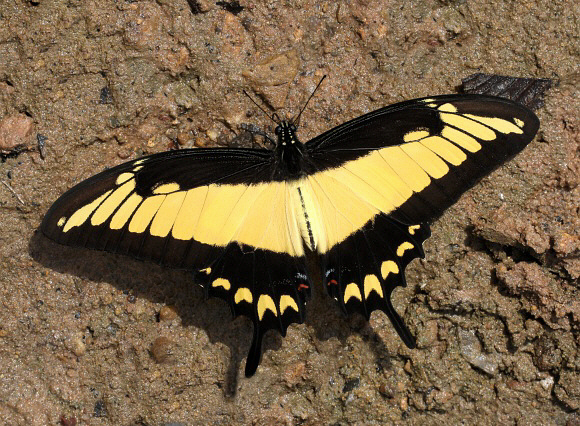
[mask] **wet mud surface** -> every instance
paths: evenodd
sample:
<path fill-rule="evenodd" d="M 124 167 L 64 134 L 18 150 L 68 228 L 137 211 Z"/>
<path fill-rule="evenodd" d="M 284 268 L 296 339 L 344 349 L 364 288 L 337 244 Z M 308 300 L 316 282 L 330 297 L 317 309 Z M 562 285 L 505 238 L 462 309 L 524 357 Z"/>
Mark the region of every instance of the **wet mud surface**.
<path fill-rule="evenodd" d="M 0 423 L 13 425 L 382 424 L 498 424 L 579 425 L 580 400 L 580 180 L 578 7 L 572 2 L 379 1 L 323 2 L 312 1 L 216 3 L 200 0 L 51 2 L 43 0 L 0 3 L 0 293 Z M 358 317 L 346 318 L 320 289 L 314 292 L 305 324 L 291 326 L 284 340 L 274 333 L 266 335 L 263 360 L 254 378 L 242 377 L 252 329 L 249 319 L 230 320 L 229 307 L 219 299 L 206 301 L 188 272 L 171 270 L 119 256 L 58 246 L 40 235 L 37 229 L 47 208 L 66 189 L 101 170 L 139 156 L 176 147 L 251 145 L 240 124 L 272 125 L 241 92 L 245 89 L 283 116 L 295 114 L 323 75 L 329 75 L 302 116 L 299 136 L 302 141 L 358 115 L 403 99 L 454 92 L 462 79 L 475 72 L 553 79 L 555 83 L 537 113 L 542 123 L 537 137 L 522 153 L 471 189 L 432 226 L 433 236 L 425 243 L 426 259 L 412 262 L 407 269 L 408 287 L 394 292 L 394 304 L 418 339 L 418 349 L 406 349 L 382 312 L 374 312 L 369 323 Z M 44 147 L 42 154 L 35 149 L 40 139 Z"/>

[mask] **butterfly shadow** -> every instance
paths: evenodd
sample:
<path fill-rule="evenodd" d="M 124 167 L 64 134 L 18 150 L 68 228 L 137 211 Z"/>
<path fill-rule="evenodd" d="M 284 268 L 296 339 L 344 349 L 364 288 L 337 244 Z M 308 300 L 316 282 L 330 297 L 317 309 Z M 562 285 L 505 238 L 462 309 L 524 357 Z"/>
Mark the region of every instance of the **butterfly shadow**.
<path fill-rule="evenodd" d="M 29 240 L 29 252 L 34 259 L 44 266 L 60 273 L 75 276 L 94 283 L 108 283 L 127 295 L 127 306 L 141 297 L 155 303 L 173 306 L 184 327 L 191 326 L 205 331 L 211 344 L 221 343 L 230 349 L 230 360 L 223 378 L 218 384 L 226 397 L 233 397 L 238 387 L 238 378 L 243 374 L 241 366 L 249 350 L 252 336 L 252 321 L 244 317 L 232 318 L 229 307 L 224 301 L 214 298 L 205 301 L 203 289 L 194 283 L 191 272 L 166 268 L 153 263 L 140 261 L 130 257 L 92 250 L 67 247 L 53 242 L 38 232 Z M 375 353 L 379 369 L 390 361 L 387 346 L 361 315 L 346 316 L 320 286 L 315 284 L 312 297 L 307 306 L 306 324 L 314 333 L 314 338 L 323 342 L 336 337 L 345 348 L 350 335 L 360 333 Z M 265 334 L 262 353 L 279 350 L 282 346 L 283 337 L 275 331 L 270 331 Z M 78 293 L 82 294 L 90 283 L 75 283 Z M 214 360 L 199 360 L 201 364 L 212 365 Z M 158 335 L 151 335 L 149 354 L 153 342 Z M 320 283 L 320 277 L 315 276 L 314 283 Z M 161 321 L 157 311 L 155 321 Z M 207 356 L 216 356 L 208 352 Z"/>
<path fill-rule="evenodd" d="M 237 387 L 237 382 L 241 364 L 249 350 L 252 333 L 252 322 L 245 318 L 238 318 L 232 322 L 230 310 L 226 303 L 217 299 L 205 300 L 203 289 L 194 283 L 191 272 L 166 268 L 153 263 L 140 261 L 130 257 L 92 250 L 73 248 L 57 244 L 43 236 L 39 231 L 29 240 L 29 252 L 32 258 L 42 265 L 59 273 L 75 276 L 83 280 L 71 280 L 80 296 L 94 283 L 108 283 L 127 295 L 126 307 L 143 298 L 157 304 L 172 306 L 184 327 L 192 326 L 205 332 L 211 343 L 222 343 L 230 349 L 230 360 L 225 376 L 217 385 L 223 389 L 225 396 L 233 396 Z M 150 335 L 149 352 L 153 358 L 152 345 L 158 334 Z M 212 365 L 216 360 L 199 360 L 202 365 Z M 119 303 L 117 299 L 109 302 L 115 309 Z M 111 313 L 111 309 L 101 311 L 108 317 Z M 154 318 L 158 322 L 162 321 L 157 311 Z M 171 327 L 162 329 L 171 333 Z M 76 310 L 69 315 L 78 315 Z M 191 374 L 196 374 L 193 368 Z"/>

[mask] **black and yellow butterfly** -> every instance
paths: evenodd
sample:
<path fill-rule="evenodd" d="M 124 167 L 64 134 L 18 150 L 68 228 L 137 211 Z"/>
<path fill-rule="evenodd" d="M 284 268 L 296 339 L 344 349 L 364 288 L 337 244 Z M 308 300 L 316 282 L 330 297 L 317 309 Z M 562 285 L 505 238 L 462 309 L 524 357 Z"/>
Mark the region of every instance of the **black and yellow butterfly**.
<path fill-rule="evenodd" d="M 121 253 L 171 266 L 195 271 L 195 280 L 203 286 L 207 295 L 227 300 L 235 316 L 246 315 L 254 322 L 254 336 L 246 364 L 246 376 L 253 375 L 260 361 L 262 336 L 269 329 L 277 329 L 283 336 L 291 323 L 302 323 L 312 283 L 305 261 L 308 252 L 321 257 L 323 284 L 345 313 L 359 312 L 368 319 L 373 309 L 385 312 L 406 345 L 413 349 L 415 340 L 391 304 L 390 296 L 395 287 L 405 285 L 404 267 L 415 257 L 424 257 L 422 243 L 431 235 L 428 223 L 438 216 L 475 182 L 524 148 L 536 134 L 540 123 L 533 112 L 509 100 L 479 95 L 449 95 L 412 100 L 385 107 L 340 125 L 303 144 L 296 139 L 294 121 L 279 121 L 276 131 L 277 141 L 274 149 L 191 149 L 160 153 L 122 164 L 84 181 L 60 197 L 47 213 L 41 227 L 45 235 L 59 243 Z"/>

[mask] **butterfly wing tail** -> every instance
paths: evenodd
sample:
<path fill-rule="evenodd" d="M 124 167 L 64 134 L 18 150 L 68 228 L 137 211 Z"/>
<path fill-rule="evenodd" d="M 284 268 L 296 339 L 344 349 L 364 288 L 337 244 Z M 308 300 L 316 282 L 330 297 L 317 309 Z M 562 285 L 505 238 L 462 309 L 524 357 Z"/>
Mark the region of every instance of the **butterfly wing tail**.
<path fill-rule="evenodd" d="M 429 227 L 425 224 L 407 225 L 384 214 L 379 214 L 362 228 L 334 247 L 324 255 L 324 284 L 328 292 L 339 304 L 346 314 L 357 312 L 369 319 L 372 311 L 381 310 L 388 316 L 397 332 L 406 345 L 411 348 L 415 347 L 414 338 L 393 306 L 390 299 L 393 290 L 398 286 L 406 286 L 404 270 L 408 263 L 415 258 L 425 256 L 421 245 L 430 235 Z"/>
<path fill-rule="evenodd" d="M 232 242 L 220 257 L 205 268 L 195 274 L 195 280 L 204 287 L 208 297 L 219 297 L 227 301 L 235 317 L 243 315 L 251 319 L 254 327 L 253 338 L 247 360 L 245 373 L 247 377 L 252 376 L 259 365 L 262 349 L 262 339 L 265 332 L 271 329 L 278 330 L 283 337 L 289 325 L 293 323 L 300 323 L 304 322 L 305 304 L 310 295 L 310 282 L 306 273 L 305 259 L 292 257 L 286 254 L 242 246 Z"/>

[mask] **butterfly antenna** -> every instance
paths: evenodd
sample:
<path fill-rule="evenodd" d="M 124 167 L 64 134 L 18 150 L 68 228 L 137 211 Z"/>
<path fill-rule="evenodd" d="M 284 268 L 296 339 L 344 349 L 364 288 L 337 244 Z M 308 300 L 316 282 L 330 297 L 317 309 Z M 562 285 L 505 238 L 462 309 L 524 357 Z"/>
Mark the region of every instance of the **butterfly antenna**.
<path fill-rule="evenodd" d="M 324 75 L 319 82 L 302 108 L 296 117 L 296 118 L 291 121 L 294 125 L 298 125 L 302 113 L 306 108 L 308 104 L 316 92 L 323 81 L 327 76 L 328 75 Z"/>
<path fill-rule="evenodd" d="M 269 118 L 276 124 L 278 125 L 280 120 L 279 119 L 276 113 L 274 113 L 271 115 L 261 106 L 244 90 L 243 91 L 244 95 L 245 95 Z"/>

